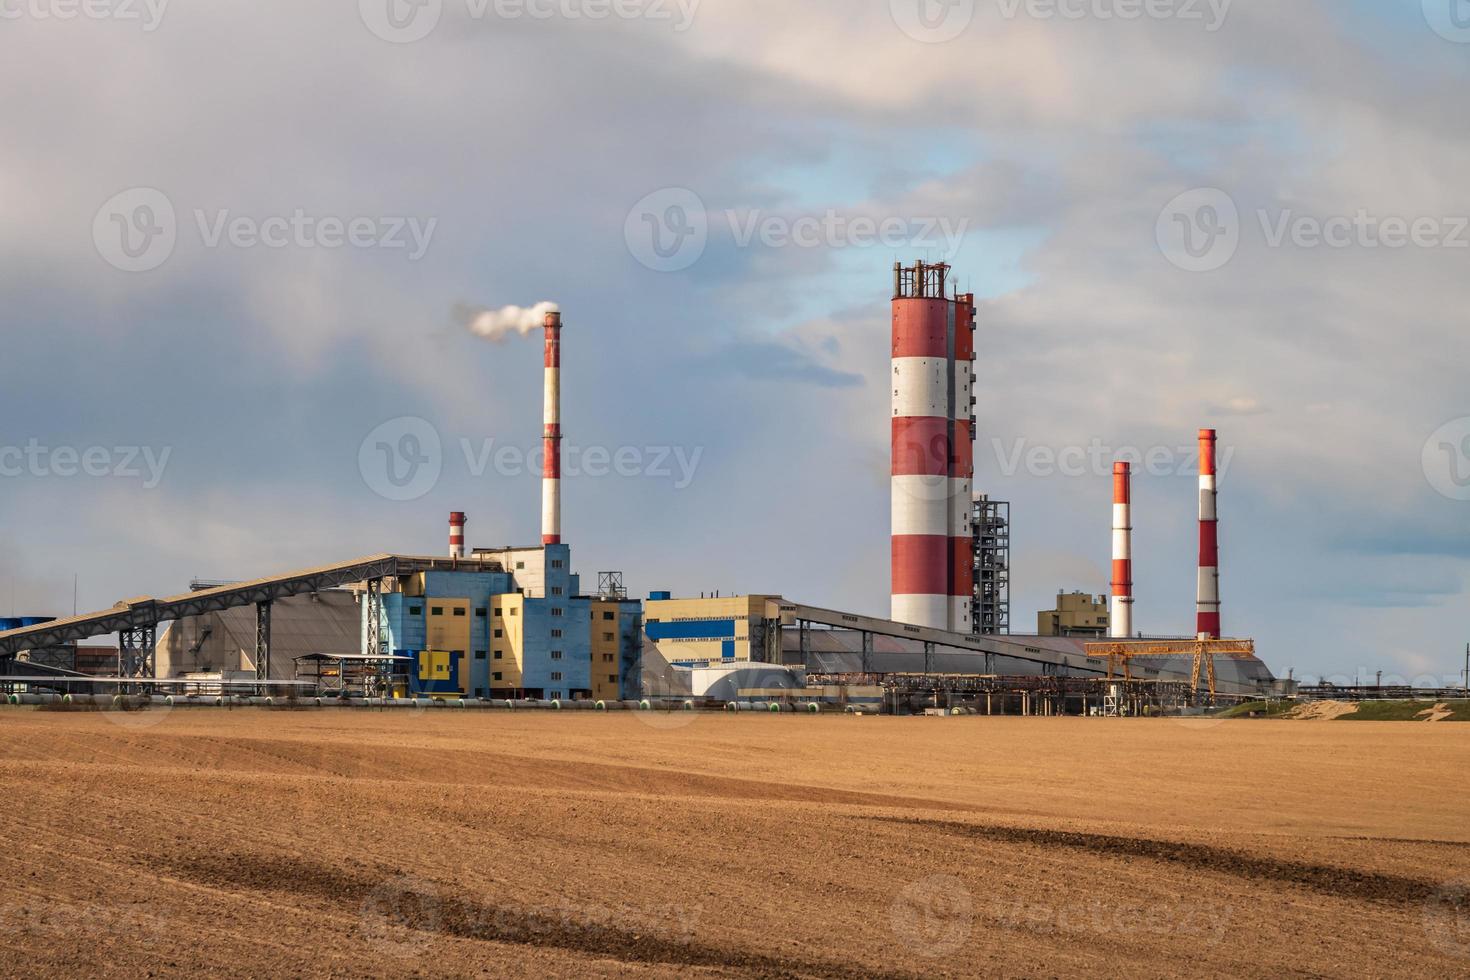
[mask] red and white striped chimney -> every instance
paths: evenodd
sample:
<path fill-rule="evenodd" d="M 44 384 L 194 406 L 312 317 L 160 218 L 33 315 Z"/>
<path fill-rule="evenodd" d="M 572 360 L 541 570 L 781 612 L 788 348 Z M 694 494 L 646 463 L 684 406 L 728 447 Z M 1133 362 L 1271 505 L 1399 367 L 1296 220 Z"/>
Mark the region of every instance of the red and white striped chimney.
<path fill-rule="evenodd" d="M 467 523 L 466 515 L 462 512 L 451 512 L 449 519 L 450 530 L 449 535 L 450 557 L 456 559 L 466 558 L 465 527 Z"/>
<path fill-rule="evenodd" d="M 974 356 L 974 297 L 945 295 L 949 266 L 919 262 L 908 268 L 896 264 L 892 312 L 891 377 L 891 618 L 899 622 L 969 634 L 973 596 L 973 543 L 971 527 L 973 464 L 972 364 Z"/>
<path fill-rule="evenodd" d="M 1212 429 L 1200 429 L 1199 434 L 1199 523 L 1200 539 L 1197 596 L 1197 634 L 1202 637 L 1221 638 L 1219 579 L 1216 454 L 1217 432 Z"/>
<path fill-rule="evenodd" d="M 1131 463 L 1115 461 L 1114 470 L 1113 520 L 1112 525 L 1112 570 L 1110 616 L 1110 635 L 1115 638 L 1131 637 L 1133 630 L 1132 608 L 1134 600 L 1131 560 Z"/>
<path fill-rule="evenodd" d="M 560 381 L 561 318 L 560 312 L 549 312 L 545 314 L 544 397 L 543 475 L 542 494 L 542 544 L 561 544 L 561 503 L 560 488 L 561 466 Z"/>

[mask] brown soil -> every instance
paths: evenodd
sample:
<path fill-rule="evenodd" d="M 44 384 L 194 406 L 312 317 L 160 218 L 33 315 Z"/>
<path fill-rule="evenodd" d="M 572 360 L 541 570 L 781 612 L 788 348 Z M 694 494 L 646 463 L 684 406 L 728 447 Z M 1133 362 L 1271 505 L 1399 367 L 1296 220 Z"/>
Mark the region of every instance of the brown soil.
<path fill-rule="evenodd" d="M 592 715 L 179 710 L 164 714 L 0 712 L 0 881 L 0 973 L 133 976 L 195 972 L 227 976 L 419 975 L 1054 976 L 1123 971 L 1147 975 L 1465 975 L 1470 956 L 1470 727 L 1403 725 L 1301 726 L 1275 720 L 1194 726 L 1163 720 Z"/>

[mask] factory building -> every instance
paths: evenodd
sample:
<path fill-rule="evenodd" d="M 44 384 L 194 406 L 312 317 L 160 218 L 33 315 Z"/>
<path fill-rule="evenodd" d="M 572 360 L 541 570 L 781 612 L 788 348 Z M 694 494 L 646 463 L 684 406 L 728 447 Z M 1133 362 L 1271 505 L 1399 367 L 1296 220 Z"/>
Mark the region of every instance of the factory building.
<path fill-rule="evenodd" d="M 688 667 L 749 662 L 780 663 L 776 627 L 780 622 L 780 598 L 766 595 L 673 599 L 668 592 L 654 592 L 645 605 L 644 626 L 646 634 L 671 665 Z"/>
<path fill-rule="evenodd" d="M 477 549 L 463 567 L 414 573 L 381 595 L 379 652 L 409 658 L 402 693 L 410 696 L 569 699 L 633 696 L 637 689 L 640 616 L 637 602 L 581 595 L 580 576 L 570 571 L 570 547 L 562 543 L 517 549 Z M 362 642 L 367 646 L 371 617 L 362 616 Z"/>
<path fill-rule="evenodd" d="M 608 587 L 594 597 L 582 593 L 580 576 L 571 571 L 570 546 L 562 542 L 560 487 L 560 412 L 561 314 L 555 311 L 544 313 L 543 494 L 541 546 L 525 548 L 475 548 L 467 557 L 466 514 L 457 510 L 449 516 L 449 568 L 434 568 L 399 579 L 376 596 L 365 592 L 360 641 L 364 654 L 398 656 L 407 668 L 393 683 L 393 693 L 400 696 L 570 700 L 636 698 L 641 682 L 642 614 L 640 604 L 625 597 L 619 573 L 604 574 Z"/>
<path fill-rule="evenodd" d="M 638 697 L 641 687 L 641 653 L 643 642 L 642 605 L 638 601 L 619 596 L 602 595 L 591 599 L 590 667 L 592 698 L 606 701 Z"/>
<path fill-rule="evenodd" d="M 853 704 L 855 697 L 871 697 L 875 685 L 922 685 L 925 676 L 934 687 L 1003 683 L 1031 677 L 1044 687 L 1049 679 L 1070 678 L 1082 683 L 1100 683 L 1110 670 L 1108 659 L 1089 650 L 1089 644 L 1107 637 L 1108 597 L 1078 592 L 1059 595 L 1057 609 L 1044 614 L 1038 635 L 989 635 L 938 633 L 909 624 L 807 606 L 774 594 L 677 599 L 655 592 L 647 603 L 647 642 L 644 649 L 645 694 L 654 697 L 748 700 L 799 698 Z M 1216 662 L 1221 684 L 1244 690 L 1263 690 L 1275 681 L 1264 664 L 1252 656 L 1236 656 Z M 1133 676 L 1142 682 L 1182 684 L 1191 671 L 1189 654 L 1153 656 L 1132 666 Z"/>
<path fill-rule="evenodd" d="M 975 318 L 973 294 L 947 294 L 948 265 L 918 262 L 910 268 L 895 264 L 892 308 L 891 383 L 891 617 L 894 621 L 955 632 L 971 633 L 974 601 L 974 543 L 971 525 L 975 399 L 972 390 Z"/>
<path fill-rule="evenodd" d="M 1041 636 L 1106 636 L 1109 632 L 1108 598 L 1081 592 L 1058 593 L 1056 609 L 1038 612 L 1037 634 Z"/>

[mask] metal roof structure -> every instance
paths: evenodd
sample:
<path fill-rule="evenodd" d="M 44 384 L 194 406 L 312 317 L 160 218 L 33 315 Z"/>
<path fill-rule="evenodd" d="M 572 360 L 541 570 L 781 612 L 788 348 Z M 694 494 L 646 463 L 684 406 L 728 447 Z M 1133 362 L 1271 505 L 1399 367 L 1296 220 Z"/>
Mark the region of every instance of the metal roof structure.
<path fill-rule="evenodd" d="M 458 559 L 383 554 L 196 591 L 161 599 L 145 596 L 119 601 L 112 608 L 0 633 L 0 658 L 12 656 L 23 650 L 53 646 L 104 635 L 151 631 L 161 623 L 242 606 L 267 604 L 278 599 L 436 569 L 501 570 L 499 563 L 482 558 Z"/>
<path fill-rule="evenodd" d="M 916 672 L 982 675 L 1034 673 L 1107 677 L 1108 658 L 1088 655 L 1085 638 L 1019 635 L 986 635 L 954 633 L 781 601 L 782 616 L 796 625 L 782 629 L 783 658 L 789 663 L 803 663 L 809 670 L 820 673 L 876 673 Z M 1253 657 L 1245 659 L 1221 658 L 1216 661 L 1221 694 L 1252 695 L 1276 680 L 1264 663 Z M 1134 672 L 1142 679 L 1188 680 L 1194 664 L 1189 656 L 1155 658 Z"/>

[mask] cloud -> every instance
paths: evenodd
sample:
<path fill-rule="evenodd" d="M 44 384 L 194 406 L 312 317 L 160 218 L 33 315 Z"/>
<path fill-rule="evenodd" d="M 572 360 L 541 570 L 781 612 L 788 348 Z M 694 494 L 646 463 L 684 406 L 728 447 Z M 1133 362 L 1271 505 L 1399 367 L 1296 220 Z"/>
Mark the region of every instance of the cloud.
<path fill-rule="evenodd" d="M 727 343 L 703 362 L 706 367 L 733 373 L 750 380 L 764 382 L 791 382 L 825 388 L 843 388 L 860 386 L 865 382 L 860 374 L 835 369 L 819 362 L 816 354 L 791 345 L 772 341 L 742 340 Z"/>
<path fill-rule="evenodd" d="M 1215 403 L 1208 407 L 1209 414 L 1220 416 L 1248 416 L 1265 414 L 1270 410 L 1253 397 L 1238 396 L 1229 399 L 1222 403 Z"/>

